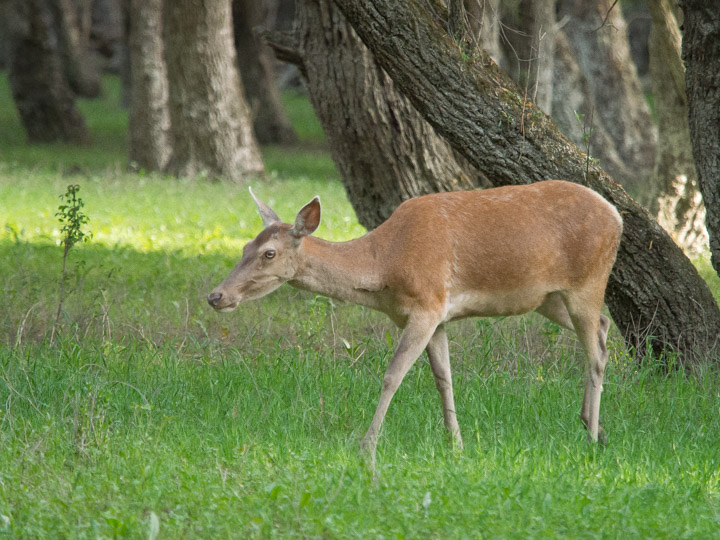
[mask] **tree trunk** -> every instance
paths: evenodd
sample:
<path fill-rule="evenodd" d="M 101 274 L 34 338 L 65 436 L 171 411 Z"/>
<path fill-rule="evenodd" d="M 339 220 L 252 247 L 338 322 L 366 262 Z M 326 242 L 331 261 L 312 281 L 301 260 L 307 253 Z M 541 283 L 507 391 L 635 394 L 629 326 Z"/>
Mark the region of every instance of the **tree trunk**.
<path fill-rule="evenodd" d="M 632 176 L 616 148 L 616 142 L 605 128 L 604 121 L 595 115 L 596 108 L 589 82 L 579 66 L 565 33 L 560 29 L 555 36 L 555 53 L 553 77 L 553 95 L 552 118 L 563 133 L 593 157 L 598 158 L 603 167 L 615 178 L 628 178 Z"/>
<path fill-rule="evenodd" d="M 75 105 L 74 96 L 64 76 L 53 25 L 53 15 L 48 0 L 6 0 L 3 13 L 4 31 L 8 41 L 8 74 L 13 96 L 30 143 L 44 143 L 58 141 L 81 144 L 88 143 L 88 134 L 84 120 Z"/>
<path fill-rule="evenodd" d="M 620 146 L 625 143 L 618 138 L 613 118 L 598 111 L 606 105 L 595 101 L 598 93 L 612 93 L 612 89 L 599 90 L 597 76 L 587 72 L 588 68 L 618 72 L 618 67 L 612 63 L 608 66 L 581 63 L 577 57 L 576 44 L 569 40 L 564 30 L 560 29 L 555 25 L 579 24 L 566 13 L 560 23 L 552 23 L 554 16 L 546 16 L 540 19 L 540 25 L 536 24 L 533 12 L 540 12 L 543 7 L 554 15 L 554 6 L 541 6 L 546 0 L 523 0 L 516 3 L 503 4 L 503 24 L 506 29 L 503 33 L 504 62 L 501 66 L 523 90 L 523 97 L 533 101 L 552 117 L 561 130 L 574 142 L 601 162 L 604 169 L 623 185 L 628 185 L 638 176 L 636 170 L 631 169 L 620 154 Z M 541 32 L 540 27 L 549 27 L 546 46 L 552 51 L 552 60 L 548 60 L 548 52 L 545 48 L 545 62 L 533 52 L 533 37 Z M 528 80 L 528 70 L 532 74 L 536 69 L 545 86 L 549 85 L 551 89 L 540 92 L 541 102 L 534 99 L 534 79 Z M 580 32 L 577 40 L 586 48 L 594 47 L 594 32 Z"/>
<path fill-rule="evenodd" d="M 122 58 L 127 47 L 127 42 L 129 34 L 129 8 L 130 0 L 91 0 L 91 14 L 90 47 L 96 54 L 101 66 L 101 70 L 117 74 L 121 71 Z"/>
<path fill-rule="evenodd" d="M 121 0 L 120 5 L 121 37 L 117 47 L 115 61 L 122 85 L 121 98 L 121 105 L 125 108 L 129 108 L 131 97 L 131 75 L 129 38 L 130 32 L 130 0 Z"/>
<path fill-rule="evenodd" d="M 168 172 L 183 176 L 203 174 L 237 180 L 263 170 L 260 152 L 253 133 L 249 110 L 245 101 L 238 71 L 232 29 L 230 0 L 211 2 L 198 2 L 194 0 L 173 0 L 164 3 L 164 25 L 165 53 L 169 84 L 169 98 L 173 155 L 168 165 Z"/>
<path fill-rule="evenodd" d="M 75 0 L 75 4 L 77 9 L 77 15 L 79 34 L 79 42 L 82 49 L 88 51 L 90 48 L 90 35 L 92 31 L 92 16 L 93 0 Z"/>
<path fill-rule="evenodd" d="M 530 99 L 547 114 L 552 115 L 553 75 L 556 25 L 555 12 L 555 0 L 521 0 L 519 6 L 520 29 L 524 33 L 523 40 L 523 46 L 520 52 L 520 86 L 526 88 L 525 95 Z"/>
<path fill-rule="evenodd" d="M 500 44 L 500 0 L 465 0 L 465 8 L 467 15 L 470 29 L 478 45 L 488 53 L 489 55 L 497 64 L 502 65 L 503 59 Z"/>
<path fill-rule="evenodd" d="M 87 42 L 83 36 L 80 17 L 80 13 L 76 8 L 74 0 L 51 0 L 59 40 L 59 44 L 64 72 L 71 89 L 79 96 L 90 98 L 97 98 L 101 92 L 100 75 L 87 49 Z"/>
<path fill-rule="evenodd" d="M 650 186 L 657 187 L 650 209 L 656 212 L 658 221 L 687 254 L 696 256 L 707 249 L 708 239 L 705 223 L 705 210 L 697 184 L 688 123 L 684 68 L 681 57 L 681 35 L 669 0 L 649 0 L 649 6 L 653 21 L 649 42 L 650 54 L 650 73 L 652 79 L 658 127 L 658 148 L 654 172 Z"/>
<path fill-rule="evenodd" d="M 274 59 L 270 50 L 253 35 L 253 28 L 264 23 L 264 3 L 258 0 L 232 0 L 234 37 L 238 53 L 238 63 L 253 121 L 254 131 L 260 144 L 291 144 L 297 141 L 297 137 L 284 110 L 276 84 L 273 68 Z"/>
<path fill-rule="evenodd" d="M 162 171 L 167 164 L 171 153 L 169 138 L 170 120 L 168 105 L 168 84 L 162 36 L 162 8 L 163 0 L 131 0 L 129 10 L 130 26 L 129 47 L 131 56 L 130 67 L 131 68 L 129 138 L 129 161 L 136 166 L 152 171 Z"/>
<path fill-rule="evenodd" d="M 476 187 L 481 182 L 475 173 L 472 180 L 465 171 L 466 162 L 458 163 L 450 147 L 417 112 L 407 99 L 396 90 L 391 80 L 375 62 L 372 56 L 331 0 L 298 0 L 296 60 L 302 64 L 301 70 L 306 77 L 311 101 L 327 136 L 333 156 L 360 222 L 369 229 L 381 224 L 404 199 L 431 192 Z"/>
<path fill-rule="evenodd" d="M 544 113 L 533 105 L 524 103 L 521 91 L 484 53 L 469 59 L 464 57 L 421 0 L 374 0 L 367 2 L 335 0 L 377 60 L 427 120 L 496 185 L 521 184 L 552 178 L 563 178 L 587 185 L 601 194 L 618 208 L 625 222 L 623 238 L 607 292 L 607 302 L 615 321 L 629 345 L 642 353 L 648 343 L 657 354 L 669 350 L 681 352 L 681 362 L 711 355 L 715 349 L 720 319 L 720 311 L 707 286 L 690 262 L 667 234 L 597 164 L 591 163 L 586 178 L 586 156 L 564 136 Z"/>
<path fill-rule="evenodd" d="M 689 118 L 689 126 L 694 159 L 700 188 L 706 207 L 706 222 L 709 235 L 713 267 L 720 276 L 720 108 L 718 104 L 720 100 L 720 3 L 716 0 L 709 2 L 694 0 L 682 0 L 680 4 L 684 13 L 684 34 L 682 48 L 686 69 L 685 75 Z"/>
<path fill-rule="evenodd" d="M 656 133 L 630 54 L 625 22 L 619 6 L 613 6 L 614 0 L 558 0 L 558 18 L 569 17 L 564 29 L 573 54 L 588 84 L 594 106 L 592 110 L 578 110 L 588 118 L 592 114 L 595 124 L 601 124 L 614 141 L 615 150 L 629 173 L 624 177 L 622 170 L 613 170 L 610 160 L 606 165 L 609 171 L 635 196 L 643 193 L 646 182 L 653 169 L 655 157 Z M 593 156 L 605 164 L 604 147 L 596 144 Z M 605 24 L 600 27 L 607 16 Z"/>

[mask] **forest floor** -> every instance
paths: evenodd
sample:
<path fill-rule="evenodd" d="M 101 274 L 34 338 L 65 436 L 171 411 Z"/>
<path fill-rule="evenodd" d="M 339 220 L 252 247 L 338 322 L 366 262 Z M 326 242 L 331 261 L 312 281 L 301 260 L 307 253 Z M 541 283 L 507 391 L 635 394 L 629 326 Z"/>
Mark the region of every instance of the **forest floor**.
<path fill-rule="evenodd" d="M 399 333 L 379 314 L 285 287 L 228 315 L 209 309 L 204 298 L 240 258 L 242 246 L 262 229 L 246 186 L 129 171 L 126 155 L 127 113 L 120 108 L 118 81 L 107 79 L 104 99 L 80 103 L 94 141 L 87 149 L 60 145 L 27 147 L 4 78 L 0 77 L 0 528 L 0 534 L 31 538 L 216 538 L 221 537 L 544 538 L 716 538 L 720 536 L 720 389 L 715 358 L 687 373 L 657 369 L 673 358 L 648 359 L 640 368 L 613 330 L 601 413 L 609 439 L 606 447 L 588 444 L 579 419 L 585 360 L 575 336 L 538 316 L 464 321 L 449 327 L 457 411 L 465 443 L 464 452 L 453 451 L 445 436 L 439 399 L 427 361 L 421 359 L 409 373 L 391 405 L 378 447 L 377 475 L 371 474 L 356 445 L 368 426 L 379 395 L 383 371 Z M 268 177 L 251 181 L 254 191 L 287 221 L 315 194 L 322 196 L 323 218 L 317 236 L 342 241 L 365 233 L 353 214 L 309 106 L 301 96 L 289 95 L 286 103 L 304 143 L 298 148 L 264 148 Z M 70 250 L 66 298 L 52 343 L 62 263 L 61 227 L 55 214 L 67 184 L 79 184 L 92 239 Z M 705 258 L 695 264 L 720 298 L 720 282 Z"/>

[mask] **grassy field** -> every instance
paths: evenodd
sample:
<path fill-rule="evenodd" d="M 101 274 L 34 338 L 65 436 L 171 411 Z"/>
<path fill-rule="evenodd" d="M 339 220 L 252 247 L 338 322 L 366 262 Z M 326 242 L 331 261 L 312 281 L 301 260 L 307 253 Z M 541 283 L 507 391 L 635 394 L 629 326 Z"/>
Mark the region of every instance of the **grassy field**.
<path fill-rule="evenodd" d="M 457 411 L 467 448 L 458 454 L 448 446 L 443 429 L 440 401 L 426 360 L 412 368 L 391 406 L 378 448 L 378 475 L 373 479 L 356 447 L 373 414 L 385 365 L 398 333 L 382 316 L 286 287 L 231 314 L 214 314 L 203 299 L 238 260 L 242 244 L 259 232 L 262 226 L 245 187 L 126 171 L 126 115 L 118 106 L 118 85 L 108 80 L 104 100 L 81 103 L 96 145 L 79 149 L 57 145 L 27 148 L 4 81 L 0 79 L 0 442 L 0 534 L 28 538 L 236 538 L 258 537 L 413 538 L 720 538 L 720 388 L 716 369 L 700 366 L 690 375 L 658 373 L 651 364 L 640 370 L 613 333 L 602 412 L 610 443 L 603 448 L 587 444 L 578 416 L 582 390 L 583 357 L 575 337 L 538 317 L 465 321 L 450 328 Z M 288 221 L 314 194 L 320 194 L 324 211 L 319 236 L 339 241 L 362 235 L 306 102 L 299 96 L 286 96 L 304 143 L 298 150 L 264 148 L 269 178 L 252 180 L 253 189 Z M 48 342 L 57 308 L 62 252 L 56 210 L 69 183 L 79 184 L 93 238 L 70 252 L 68 294 L 56 343 Z M 697 264 L 718 295 L 720 287 L 706 260 Z"/>

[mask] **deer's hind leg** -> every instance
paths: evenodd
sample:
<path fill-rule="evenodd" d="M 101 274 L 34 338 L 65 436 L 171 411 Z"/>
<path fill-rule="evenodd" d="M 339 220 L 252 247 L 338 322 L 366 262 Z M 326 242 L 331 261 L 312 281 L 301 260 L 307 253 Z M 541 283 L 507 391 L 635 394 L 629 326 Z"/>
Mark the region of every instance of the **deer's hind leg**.
<path fill-rule="evenodd" d="M 559 325 L 571 330 L 575 330 L 570 315 L 563 299 L 559 292 L 554 292 L 547 295 L 547 296 L 539 307 L 535 309 L 536 312 Z"/>
<path fill-rule="evenodd" d="M 599 425 L 600 400 L 603 387 L 604 372 L 608 357 L 606 342 L 609 325 L 609 319 L 601 314 L 604 297 L 604 288 L 588 286 L 580 290 L 567 292 L 564 298 L 574 328 L 582 345 L 586 352 L 587 356 L 585 389 L 581 414 L 581 419 L 588 430 L 588 438 L 594 442 L 605 442 L 605 433 Z"/>

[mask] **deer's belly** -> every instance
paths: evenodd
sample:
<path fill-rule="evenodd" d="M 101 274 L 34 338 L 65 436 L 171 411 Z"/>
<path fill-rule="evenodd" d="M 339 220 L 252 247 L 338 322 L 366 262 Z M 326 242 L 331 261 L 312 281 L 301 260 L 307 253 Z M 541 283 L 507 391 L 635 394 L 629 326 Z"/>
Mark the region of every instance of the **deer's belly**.
<path fill-rule="evenodd" d="M 523 314 L 534 310 L 540 306 L 548 291 L 544 290 L 514 290 L 498 292 L 474 291 L 450 294 L 446 302 L 444 321 L 448 321 L 473 316 L 507 316 Z"/>

